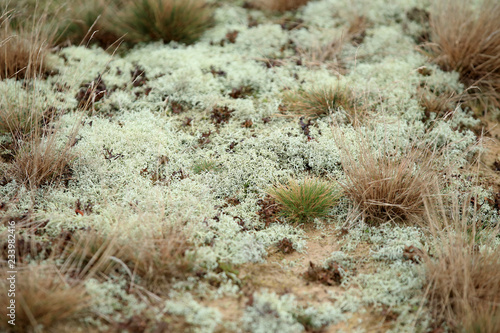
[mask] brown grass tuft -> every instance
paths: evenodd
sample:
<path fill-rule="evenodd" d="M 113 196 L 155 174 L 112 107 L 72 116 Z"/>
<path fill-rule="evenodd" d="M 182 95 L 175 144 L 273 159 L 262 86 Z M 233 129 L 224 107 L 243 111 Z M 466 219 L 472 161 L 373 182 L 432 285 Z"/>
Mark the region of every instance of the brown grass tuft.
<path fill-rule="evenodd" d="M 448 71 L 455 70 L 460 74 L 460 79 L 467 87 L 476 86 L 480 89 L 470 90 L 485 103 L 490 103 L 500 108 L 500 19 L 500 3 L 495 0 L 482 0 L 474 9 L 469 1 L 463 0 L 439 0 L 431 12 L 430 24 L 431 28 L 431 39 L 433 43 L 426 44 L 424 48 L 428 53 L 441 68 Z"/>
<path fill-rule="evenodd" d="M 354 16 L 349 23 L 349 27 L 347 31 L 347 35 L 351 41 L 355 45 L 359 45 L 363 42 L 366 35 L 366 30 L 370 25 L 370 24 L 366 17 L 358 15 L 354 15 Z"/>
<path fill-rule="evenodd" d="M 336 142 L 341 151 L 341 161 L 346 177 L 345 181 L 340 182 L 345 194 L 356 204 L 365 220 L 369 222 L 382 222 L 391 220 L 404 221 L 423 213 L 423 200 L 422 189 L 436 178 L 432 169 L 432 165 L 435 154 L 422 148 L 414 147 L 406 148 L 401 151 L 397 148 L 389 148 L 375 149 L 371 147 L 371 141 L 366 134 L 358 134 L 359 141 L 354 146 L 360 151 L 356 155 L 350 150 L 341 134 L 336 134 Z"/>
<path fill-rule="evenodd" d="M 19 87 L 16 87 L 14 92 L 10 91 L 9 87 L 5 87 L 0 88 L 1 95 L 0 98 L 0 134 L 11 134 L 14 139 L 20 139 L 24 138 L 41 126 L 44 115 L 48 113 L 41 108 L 33 94 L 29 94 L 22 89 L 19 83 Z"/>
<path fill-rule="evenodd" d="M 16 251 L 15 297 L 16 303 L 16 325 L 13 331 L 20 332 L 54 332 L 65 331 L 63 327 L 80 327 L 78 321 L 93 315 L 91 308 L 93 301 L 86 291 L 85 284 L 90 278 L 102 278 L 119 264 L 111 259 L 120 251 L 116 245 L 116 237 L 89 229 L 74 232 L 64 231 L 57 237 L 43 243 L 36 240 L 30 230 L 24 229 L 30 236 L 17 233 L 15 247 L 23 248 L 23 252 Z M 2 258 L 0 265 L 2 269 L 0 285 L 0 305 L 6 307 L 11 301 L 7 291 L 11 286 L 7 278 L 13 274 L 8 273 L 6 251 L 2 251 Z M 10 332 L 13 328 L 5 320 L 0 323 L 0 328 L 8 328 Z M 7 239 L 7 232 L 3 232 L 0 236 Z"/>
<path fill-rule="evenodd" d="M 9 325 L 6 317 L 0 322 L 0 327 L 6 330 L 13 330 L 19 332 L 42 332 L 42 326 L 44 331 L 58 325 L 62 322 L 80 319 L 89 314 L 90 299 L 82 282 L 73 280 L 63 273 L 53 264 L 42 264 L 44 265 L 27 266 L 18 270 L 15 279 L 15 298 L 16 302 L 15 319 L 16 326 Z M 1 274 L 0 285 L 0 303 L 3 309 L 7 309 L 11 298 L 7 295 L 10 288 L 10 281 L 6 278 L 12 276 L 6 270 Z"/>
<path fill-rule="evenodd" d="M 14 158 L 12 172 L 15 178 L 20 182 L 33 189 L 45 184 L 52 182 L 67 175 L 70 171 L 70 166 L 75 157 L 71 152 L 72 147 L 75 141 L 77 131 L 75 128 L 63 144 L 59 144 L 57 137 L 57 133 L 52 133 L 42 137 L 34 134 L 25 142 L 20 143 Z"/>
<path fill-rule="evenodd" d="M 47 52 L 47 45 L 36 38 L 23 31 L 15 33 L 7 27 L 8 25 L 5 21 L 0 31 L 0 79 L 12 78 L 21 79 L 29 77 L 34 73 L 42 73 L 46 71 L 45 56 Z"/>
<path fill-rule="evenodd" d="M 154 232 L 151 230 L 145 231 L 140 240 L 129 244 L 121 257 L 126 264 L 130 267 L 134 274 L 138 275 L 143 280 L 141 284 L 149 290 L 155 292 L 163 292 L 169 289 L 172 279 L 185 277 L 193 271 L 195 254 L 189 252 L 192 248 L 189 243 L 186 234 L 179 224 L 173 223 L 162 227 L 161 230 Z"/>
<path fill-rule="evenodd" d="M 143 224 L 139 230 L 134 231 L 134 236 L 124 238 L 121 231 L 117 230 L 108 233 L 92 230 L 81 230 L 74 233 L 64 246 L 61 257 L 65 258 L 65 268 L 72 271 L 73 276 L 81 278 L 87 276 L 100 276 L 113 274 L 118 268 L 125 269 L 131 281 L 136 281 L 138 285 L 151 292 L 158 293 L 167 293 L 170 289 L 173 279 L 186 277 L 193 272 L 195 260 L 195 253 L 181 224 L 177 222 L 167 221 L 161 217 L 144 214 L 140 220 Z"/>
<path fill-rule="evenodd" d="M 298 59 L 298 63 L 302 64 L 310 68 L 321 66 L 326 66 L 329 70 L 338 75 L 346 73 L 345 66 L 340 56 L 343 49 L 343 46 L 346 40 L 346 36 L 342 36 L 334 39 L 331 42 L 324 44 L 316 42 L 310 47 L 297 47 L 296 51 Z"/>
<path fill-rule="evenodd" d="M 25 90 L 19 82 L 10 89 L 6 87 L 4 96 L 0 97 L 0 134 L 11 134 L 14 151 L 13 161 L 10 174 L 20 182 L 33 189 L 68 175 L 70 165 L 76 156 L 71 153 L 80 124 L 80 119 L 78 115 L 73 128 L 68 129 L 66 134 L 61 134 L 61 123 L 56 122 L 57 110 L 49 105 L 44 99 L 44 95 L 39 92 L 37 88 L 39 78 L 35 78 L 30 81 L 30 87 Z"/>
<path fill-rule="evenodd" d="M 449 90 L 442 92 L 438 92 L 436 93 L 427 88 L 419 88 L 417 92 L 417 97 L 420 105 L 424 110 L 425 116 L 425 120 L 430 120 L 434 114 L 434 118 L 445 117 L 450 114 L 454 111 L 460 96 L 457 96 L 455 92 Z"/>
<path fill-rule="evenodd" d="M 297 64 L 305 65 L 309 68 L 324 66 L 338 76 L 347 73 L 345 63 L 347 59 L 342 59 L 341 56 L 345 43 L 349 42 L 356 46 L 362 43 L 366 34 L 366 29 L 370 26 L 370 22 L 365 17 L 353 14 L 353 18 L 349 23 L 348 29 L 339 36 L 337 36 L 327 43 L 323 43 L 316 41 L 309 47 L 303 47 L 299 46 L 295 48 L 296 54 Z"/>
<path fill-rule="evenodd" d="M 112 233 L 107 233 L 90 229 L 92 230 L 80 230 L 74 233 L 60 244 L 61 248 L 60 257 L 64 258 L 64 263 L 63 267 L 65 271 L 71 272 L 72 276 L 82 279 L 89 276 L 96 276 L 110 274 L 117 266 L 117 262 L 110 260 L 111 257 L 119 257 L 125 250 L 119 245 L 117 235 Z"/>
<path fill-rule="evenodd" d="M 10 18 L 5 12 L 0 19 L 0 79 L 10 78 L 23 79 L 40 75 L 49 70 L 45 60 L 51 41 L 48 35 L 42 31 L 43 17 L 39 19 L 41 22 L 33 22 L 31 27 L 19 27 L 16 31 L 12 29 Z"/>
<path fill-rule="evenodd" d="M 334 111 L 339 108 L 343 109 L 346 113 L 350 121 L 354 123 L 366 116 L 366 110 L 364 110 L 357 93 L 348 87 L 342 87 L 339 85 L 336 87 L 330 86 L 313 88 L 305 90 L 293 91 L 289 91 L 285 92 L 283 99 L 285 105 L 290 113 L 299 116 L 305 116 L 313 119 L 324 115 L 328 115 L 331 111 Z"/>
<path fill-rule="evenodd" d="M 61 43 L 67 41 L 73 44 L 85 45 L 92 43 L 96 43 L 102 47 L 106 48 L 112 45 L 119 40 L 121 36 L 115 32 L 111 23 L 111 16 L 115 14 L 118 10 L 115 0 L 81 0 L 69 3 L 69 17 L 70 23 L 60 31 L 59 42 Z"/>
<path fill-rule="evenodd" d="M 307 4 L 310 0 L 254 0 L 252 3 L 253 6 L 262 9 L 281 12 L 295 10 Z"/>
<path fill-rule="evenodd" d="M 500 260 L 498 254 L 498 244 L 495 248 L 495 239 L 500 235 L 498 225 L 494 227 L 484 225 L 477 217 L 476 211 L 477 207 L 471 207 L 471 201 L 474 197 L 468 195 L 460 205 L 456 199 L 452 201 L 451 208 L 447 208 L 441 197 L 429 197 L 425 199 L 426 209 L 426 217 L 425 222 L 434 241 L 432 245 L 434 249 L 433 256 L 424 256 L 424 262 L 426 270 L 427 289 L 426 296 L 429 301 L 429 305 L 437 322 L 444 322 L 455 331 L 497 333 L 500 322 Z"/>

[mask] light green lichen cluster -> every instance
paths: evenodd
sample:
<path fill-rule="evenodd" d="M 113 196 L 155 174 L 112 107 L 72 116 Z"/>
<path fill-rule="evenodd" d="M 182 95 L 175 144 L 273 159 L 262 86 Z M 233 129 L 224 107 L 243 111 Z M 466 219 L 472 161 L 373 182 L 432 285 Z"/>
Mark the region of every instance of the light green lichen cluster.
<path fill-rule="evenodd" d="M 173 296 L 171 300 L 167 300 L 161 313 L 166 313 L 184 317 L 187 323 L 194 325 L 194 332 L 199 333 L 213 333 L 222 320 L 221 315 L 217 309 L 201 305 L 188 293 L 186 293 L 178 297 Z M 161 318 L 161 314 L 157 317 Z"/>
<path fill-rule="evenodd" d="M 254 294 L 253 299 L 253 304 L 246 309 L 242 319 L 243 328 L 252 333 L 279 332 L 303 332 L 305 324 L 310 329 L 319 329 L 324 326 L 344 320 L 345 316 L 342 311 L 333 304 L 326 303 L 316 306 L 303 307 L 299 305 L 294 296 L 290 294 L 279 296 L 272 292 L 265 290 L 263 292 Z"/>
<path fill-rule="evenodd" d="M 85 286 L 88 293 L 92 299 L 92 306 L 91 311 L 105 318 L 107 322 L 120 322 L 125 321 L 135 315 L 139 315 L 142 311 L 146 309 L 147 305 L 131 294 L 127 293 L 126 288 L 127 282 L 123 280 L 115 280 L 104 282 L 100 282 L 95 279 L 90 279 L 86 282 Z M 100 321 L 90 320 L 90 323 L 99 325 L 103 330 L 107 327 Z"/>
<path fill-rule="evenodd" d="M 60 110 L 76 110 L 76 96 L 81 84 L 90 82 L 100 74 L 109 91 L 84 118 L 73 151 L 78 157 L 72 167 L 72 178 L 66 187 L 57 184 L 31 192 L 14 181 L 0 187 L 0 201 L 16 201 L 9 212 L 18 213 L 33 209 L 36 216 L 49 219 L 48 234 L 55 235 L 67 228 L 92 227 L 104 231 L 120 230 L 124 237 L 140 237 L 142 229 L 182 221 L 196 249 L 196 267 L 208 270 L 206 277 L 221 282 L 216 290 L 199 277 L 176 282 L 175 291 L 158 311 L 158 317 L 165 313 L 182 316 L 200 332 L 213 332 L 221 325 L 233 325 L 235 332 L 240 323 L 224 323 L 219 310 L 199 304 L 196 295 L 205 293 L 213 298 L 241 296 L 240 281 L 229 272 L 215 273 L 221 262 L 232 265 L 266 262 L 272 247 L 285 238 L 292 242 L 294 250 L 307 252 L 307 233 L 287 223 L 273 223 L 266 228 L 258 215 L 258 202 L 273 183 L 314 175 L 334 182 L 345 180 L 337 139 L 340 132 L 349 151 L 356 157 L 360 151 L 360 138 L 367 138 L 371 148 L 398 156 L 417 143 L 447 149 L 433 163 L 437 170 L 449 170 L 456 173 L 481 149 L 475 146 L 476 135 L 468 129 L 478 123 L 467 110 L 457 107 L 451 120 L 430 118 L 433 128 L 422 122 L 424 111 L 417 101 L 417 90 L 422 84 L 437 90 L 464 91 L 456 73 L 445 73 L 416 50 L 414 39 L 421 31 L 422 26 L 409 20 L 405 13 L 414 8 L 429 8 L 429 1 L 380 0 L 374 1 L 320 0 L 311 2 L 292 15 L 304 21 L 304 26 L 287 32 L 267 14 L 257 10 L 248 10 L 227 2 L 215 10 L 216 24 L 194 45 L 153 43 L 138 45 L 124 55 L 111 55 L 98 48 L 70 47 L 53 54 L 50 59 L 60 73 L 36 86 L 39 105 L 49 104 Z M 353 212 L 353 203 L 344 196 L 331 211 L 334 217 L 318 222 L 349 227 L 348 233 L 339 241 L 339 249 L 323 262 L 338 262 L 346 271 L 342 292 L 330 292 L 331 303 L 311 306 L 300 304 L 293 294 L 278 295 L 271 291 L 257 291 L 253 296 L 253 304 L 246 307 L 241 322 L 244 330 L 252 332 L 303 332 L 305 323 L 317 328 L 346 320 L 352 313 L 385 306 L 400 314 L 392 327 L 393 332 L 411 331 L 416 327 L 425 329 L 429 319 L 422 305 L 423 281 L 420 269 L 416 264 L 404 261 L 403 250 L 410 245 L 427 250 L 428 244 L 421 228 L 388 224 L 376 227 L 363 225 Z M 360 92 L 372 114 L 357 129 L 346 122 L 334 122 L 346 116 L 322 117 L 310 126 L 309 140 L 301 129 L 298 118 L 272 117 L 279 114 L 283 91 L 340 84 Z M 322 45 L 342 36 L 354 14 L 365 16 L 369 24 L 365 39 L 359 46 L 345 45 L 340 55 L 346 60 L 346 74 L 339 77 L 325 66 L 309 67 L 298 65 L 288 41 L 302 48 Z M 93 311 L 121 322 L 143 311 L 145 305 L 125 291 L 124 281 L 99 282 L 91 279 L 86 285 L 89 293 L 99 299 Z M 472 189 L 479 194 L 480 219 L 485 222 L 497 222 L 499 216 L 484 199 L 492 191 L 478 186 L 465 175 L 449 181 L 444 193 L 465 192 Z M 358 274 L 352 256 L 360 244 L 369 244 L 369 253 L 363 263 L 378 265 L 374 273 Z M 28 96 L 14 80 L 0 81 L 1 98 L 14 98 L 17 102 Z M 224 106 L 233 111 L 227 123 L 215 124 L 211 116 L 214 108 Z M 61 141 L 79 115 L 65 111 L 61 121 Z M 148 80 L 143 87 L 132 86 L 132 72 L 137 68 L 144 70 Z M 240 99 L 230 98 L 231 90 L 250 86 L 252 93 Z M 75 202 L 92 203 L 92 213 L 75 214 Z M 219 44 L 228 31 L 239 30 L 235 43 Z M 186 112 L 174 114 L 172 102 L 183 104 Z M 268 68 L 265 63 L 271 59 L 282 60 L 282 65 Z M 55 82 L 67 83 L 67 87 L 58 92 L 52 87 Z M 248 15 L 262 24 L 248 28 Z M 425 66 L 432 74 L 423 77 L 417 70 Z M 226 205 L 228 198 L 239 199 L 238 205 Z M 250 129 L 241 126 L 246 119 L 253 121 Z M 191 118 L 191 125 L 183 125 L 187 117 Z M 210 142 L 201 142 L 208 132 Z M 143 93 L 146 86 L 152 89 L 148 94 Z"/>

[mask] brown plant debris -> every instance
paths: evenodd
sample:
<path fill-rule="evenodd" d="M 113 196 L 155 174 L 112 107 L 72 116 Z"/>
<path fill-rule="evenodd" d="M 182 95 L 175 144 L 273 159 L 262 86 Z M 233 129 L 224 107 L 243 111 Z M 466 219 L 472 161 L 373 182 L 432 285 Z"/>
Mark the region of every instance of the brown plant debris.
<path fill-rule="evenodd" d="M 185 111 L 183 105 L 180 103 L 175 101 L 171 101 L 170 105 L 173 113 L 175 114 L 179 114 Z"/>
<path fill-rule="evenodd" d="M 311 119 L 308 119 L 308 122 L 306 123 L 302 120 L 304 120 L 304 117 L 301 117 L 299 120 L 299 125 L 300 125 L 303 132 L 306 137 L 307 137 L 308 141 L 314 139 L 314 138 L 310 136 L 310 128 L 309 128 L 311 124 Z"/>
<path fill-rule="evenodd" d="M 226 34 L 226 38 L 230 44 L 231 42 L 233 45 L 236 41 L 237 37 L 239 33 L 239 31 L 238 30 L 235 30 L 231 31 Z"/>
<path fill-rule="evenodd" d="M 278 242 L 277 247 L 280 252 L 284 254 L 289 254 L 295 252 L 295 250 L 293 246 L 293 244 L 288 238 L 284 238 Z"/>
<path fill-rule="evenodd" d="M 259 199 L 256 204 L 260 206 L 260 210 L 256 213 L 258 214 L 261 221 L 265 223 L 265 227 L 268 227 L 270 224 L 278 221 L 277 217 L 280 211 L 280 207 L 276 202 L 270 195 L 266 195 L 265 199 Z"/>
<path fill-rule="evenodd" d="M 234 197 L 230 197 L 226 199 L 226 204 L 225 204 L 221 207 L 224 208 L 230 206 L 235 206 L 240 204 L 240 200 L 238 198 Z"/>
<path fill-rule="evenodd" d="M 268 58 L 264 58 L 262 59 L 256 59 L 258 60 L 262 62 L 263 62 L 266 67 L 266 68 L 270 69 L 274 67 L 279 67 L 284 65 L 285 64 L 284 60 L 278 59 Z"/>
<path fill-rule="evenodd" d="M 225 106 L 217 106 L 212 109 L 211 116 L 212 121 L 217 125 L 223 124 L 228 122 L 232 115 L 231 114 L 236 110 L 232 110 Z"/>
<path fill-rule="evenodd" d="M 384 318 L 384 322 L 387 323 L 396 321 L 398 319 L 399 315 L 398 313 L 392 310 L 391 309 L 391 308 L 386 305 L 383 305 L 382 309 L 381 314 Z"/>
<path fill-rule="evenodd" d="M 79 198 L 77 200 L 75 203 L 75 212 L 77 215 L 79 214 L 83 216 L 83 215 L 87 215 L 93 212 L 93 204 L 89 201 L 91 200 L 87 200 L 86 204 L 82 204 Z"/>
<path fill-rule="evenodd" d="M 247 8 L 255 8 L 281 12 L 290 11 L 295 10 L 302 6 L 307 4 L 310 0 L 254 0 L 247 4 Z"/>
<path fill-rule="evenodd" d="M 310 261 L 308 270 L 302 276 L 307 280 L 311 282 L 319 282 L 323 284 L 328 286 L 339 285 L 342 281 L 342 277 L 341 268 L 338 264 L 334 262 L 330 262 L 326 268 L 319 266 L 315 265 L 314 263 Z"/>
<path fill-rule="evenodd" d="M 107 148 L 104 145 L 103 148 L 103 154 L 105 159 L 109 161 L 118 159 L 119 158 L 123 157 L 123 154 L 119 153 L 114 153 L 113 149 Z"/>
<path fill-rule="evenodd" d="M 227 75 L 227 73 L 225 71 L 216 69 L 214 66 L 211 66 L 210 69 L 210 73 L 215 77 L 219 76 L 224 77 L 228 76 Z"/>
<path fill-rule="evenodd" d="M 296 29 L 298 29 L 302 27 L 304 22 L 302 19 L 293 19 L 285 18 L 280 24 L 280 25 L 283 30 L 290 31 Z"/>
<path fill-rule="evenodd" d="M 403 251 L 403 259 L 406 260 L 412 261 L 414 263 L 421 263 L 424 256 L 424 252 L 422 250 L 411 245 L 412 246 L 405 246 L 404 250 Z"/>
<path fill-rule="evenodd" d="M 350 38 L 352 44 L 356 46 L 361 44 L 364 40 L 366 36 L 366 29 L 367 29 L 369 25 L 367 20 L 366 17 L 362 16 L 355 16 L 350 22 L 347 34 Z"/>
<path fill-rule="evenodd" d="M 236 99 L 244 98 L 252 94 L 254 90 L 251 86 L 242 86 L 238 88 L 233 88 L 229 95 L 231 98 Z"/>
<path fill-rule="evenodd" d="M 211 142 L 210 137 L 210 136 L 212 133 L 212 131 L 210 130 L 207 132 L 203 132 L 198 140 L 199 145 L 201 146 L 207 144 Z"/>
<path fill-rule="evenodd" d="M 81 88 L 75 97 L 79 103 L 77 107 L 84 109 L 89 109 L 93 108 L 95 103 L 103 99 L 108 93 L 107 87 L 102 79 L 100 73 L 94 80 L 88 83 L 84 83 L 79 87 Z"/>
<path fill-rule="evenodd" d="M 247 128 L 251 128 L 253 125 L 253 121 L 250 119 L 245 120 L 242 124 L 242 127 Z"/>
<path fill-rule="evenodd" d="M 143 86 L 148 80 L 148 78 L 146 76 L 146 72 L 140 66 L 136 66 L 134 70 L 132 72 L 131 70 L 132 82 L 133 86 L 136 87 Z"/>

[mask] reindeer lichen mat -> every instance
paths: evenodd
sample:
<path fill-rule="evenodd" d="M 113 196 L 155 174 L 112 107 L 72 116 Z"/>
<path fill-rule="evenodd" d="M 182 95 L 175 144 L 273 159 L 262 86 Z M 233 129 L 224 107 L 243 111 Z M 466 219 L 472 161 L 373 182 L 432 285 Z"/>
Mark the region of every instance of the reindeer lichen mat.
<path fill-rule="evenodd" d="M 500 322 L 500 19 L 500 2 L 491 0 L 144 0 L 3 0 L 0 24 L 0 294 L 1 332 L 188 332 L 211 333 L 388 332 L 499 332 Z"/>

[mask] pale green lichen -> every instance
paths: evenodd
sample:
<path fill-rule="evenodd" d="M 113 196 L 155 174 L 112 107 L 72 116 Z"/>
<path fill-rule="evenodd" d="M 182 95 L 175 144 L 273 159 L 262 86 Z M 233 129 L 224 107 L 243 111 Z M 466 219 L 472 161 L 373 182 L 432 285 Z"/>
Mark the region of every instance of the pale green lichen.
<path fill-rule="evenodd" d="M 110 321 L 119 322 L 125 321 L 133 316 L 141 313 L 147 307 L 146 304 L 127 292 L 126 287 L 127 282 L 124 280 L 117 280 L 117 279 L 104 282 L 100 282 L 95 279 L 90 279 L 85 283 L 85 287 L 88 293 L 92 298 L 92 306 L 91 310 L 105 320 L 104 323 L 91 318 L 88 319 L 89 323 L 94 324 L 105 329 L 106 325 L 105 322 L 110 322 Z"/>
<path fill-rule="evenodd" d="M 219 311 L 214 308 L 204 306 L 198 303 L 188 292 L 181 295 L 176 295 L 175 293 L 171 295 L 172 299 L 166 301 L 162 310 L 161 313 L 165 313 L 182 316 L 186 321 L 186 322 L 195 326 L 194 332 L 199 333 L 209 333 L 214 332 L 217 327 L 222 321 L 222 317 Z"/>
<path fill-rule="evenodd" d="M 121 229 L 123 238 L 138 237 L 170 223 L 183 222 L 196 251 L 196 267 L 207 271 L 205 278 L 191 277 L 175 283 L 173 293 L 163 308 L 154 310 L 160 320 L 164 314 L 180 315 L 199 332 L 213 332 L 219 325 L 256 332 L 302 332 L 306 322 L 315 328 L 345 320 L 353 312 L 365 313 L 371 308 L 389 307 L 399 315 L 392 328 L 395 333 L 425 328 L 429 321 L 425 307 L 418 313 L 423 297 L 423 280 L 417 265 L 404 261 L 403 250 L 408 246 L 426 249 L 426 238 L 420 228 L 386 224 L 378 227 L 362 225 L 351 202 L 346 196 L 331 210 L 333 218 L 315 222 L 317 226 L 332 222 L 349 230 L 342 240 L 340 250 L 324 260 L 323 265 L 334 260 L 344 268 L 345 278 L 339 291 L 329 293 L 333 302 L 312 306 L 300 304 L 292 294 L 279 296 L 272 292 L 261 291 L 254 294 L 254 303 L 246 308 L 241 322 L 225 323 L 219 310 L 198 304 L 199 295 L 213 300 L 240 295 L 238 278 L 231 272 L 215 273 L 220 264 L 235 265 L 266 262 L 270 248 L 286 237 L 298 252 L 306 251 L 307 237 L 305 231 L 285 223 L 273 223 L 267 227 L 259 219 L 257 202 L 274 183 L 311 174 L 340 181 L 345 179 L 336 138 L 341 132 L 347 148 L 356 157 L 360 152 L 359 136 L 367 137 L 371 149 L 400 156 L 415 144 L 446 147 L 445 153 L 434 161 L 434 168 L 452 173 L 443 193 L 474 191 L 480 209 L 474 218 L 491 224 L 499 221 L 498 212 L 484 199 L 491 197 L 492 191 L 478 185 L 461 169 L 479 149 L 475 134 L 467 129 L 478 124 L 468 110 L 457 107 L 452 118 L 438 119 L 432 116 L 424 123 L 425 114 L 417 99 L 419 87 L 423 85 L 437 93 L 447 91 L 464 92 L 457 73 L 444 72 L 415 49 L 415 37 L 424 29 L 418 22 L 410 22 L 406 14 L 411 8 L 429 9 L 429 1 L 381 0 L 372 1 L 313 0 L 289 17 L 303 20 L 303 26 L 289 31 L 281 28 L 277 20 L 284 17 L 241 7 L 242 2 L 219 4 L 215 12 L 216 24 L 194 45 L 153 43 L 136 46 L 121 56 L 109 54 L 98 48 L 70 47 L 51 55 L 51 61 L 60 72 L 35 86 L 40 106 L 53 106 L 60 110 L 75 110 L 77 103 L 75 97 L 82 83 L 88 83 L 100 74 L 110 92 L 94 106 L 95 114 L 84 119 L 74 150 L 78 155 L 68 187 L 55 184 L 31 192 L 13 180 L 0 187 L 0 201 L 13 203 L 6 214 L 20 214 L 32 209 L 37 218 L 51 219 L 46 229 L 49 235 L 57 235 L 61 230 L 91 227 L 108 232 Z M 284 90 L 346 85 L 357 92 L 371 115 L 357 128 L 348 124 L 342 111 L 332 110 L 333 114 L 316 120 L 309 128 L 309 141 L 296 118 L 269 117 L 279 113 Z M 359 46 L 345 45 L 340 55 L 347 72 L 343 77 L 324 66 L 298 66 L 294 47 L 308 48 L 340 38 L 355 15 L 364 16 L 369 24 L 365 39 Z M 138 313 L 145 307 L 134 297 L 124 292 L 124 279 L 119 282 L 89 280 L 86 289 L 100 301 L 95 310 L 119 322 Z M 25 92 L 19 82 L 8 80 L 0 82 L 4 97 L 21 103 L 32 91 Z M 369 252 L 362 261 L 378 266 L 375 273 L 357 274 L 355 269 L 360 260 L 350 257 L 361 243 L 369 245 Z M 227 123 L 215 124 L 211 117 L 213 108 L 223 106 L 233 111 Z M 131 73 L 137 68 L 144 70 L 148 81 L 142 87 L 133 87 Z M 81 216 L 75 214 L 76 201 L 92 203 L 92 211 Z M 64 111 L 61 140 L 77 116 Z M 229 97 L 232 89 L 251 87 L 251 93 L 238 99 Z M 202 160 L 214 161 L 218 169 L 196 172 Z M 235 43 L 221 42 L 229 31 L 239 31 Z M 172 102 L 182 103 L 185 113 L 173 113 Z M 280 66 L 266 67 L 268 59 L 278 59 Z M 249 15 L 262 24 L 248 28 Z M 219 288 L 211 287 L 206 278 L 221 283 Z M 238 205 L 226 205 L 229 198 L 238 198 Z M 209 132 L 210 142 L 200 143 L 202 136 Z M 241 126 L 246 119 L 253 121 L 250 129 Z M 424 67 L 429 70 L 428 77 L 418 73 Z M 66 83 L 68 87 L 55 87 L 55 83 Z M 190 126 L 185 124 L 186 116 L 192 119 Z"/>
<path fill-rule="evenodd" d="M 293 295 L 287 294 L 279 296 L 274 293 L 265 291 L 253 294 L 253 304 L 246 309 L 242 319 L 243 328 L 253 333 L 282 332 L 303 332 L 305 324 L 310 325 L 310 328 L 317 329 L 330 324 L 345 320 L 346 318 L 340 309 L 334 305 L 326 303 L 316 307 L 311 306 L 307 307 L 300 306 Z"/>

